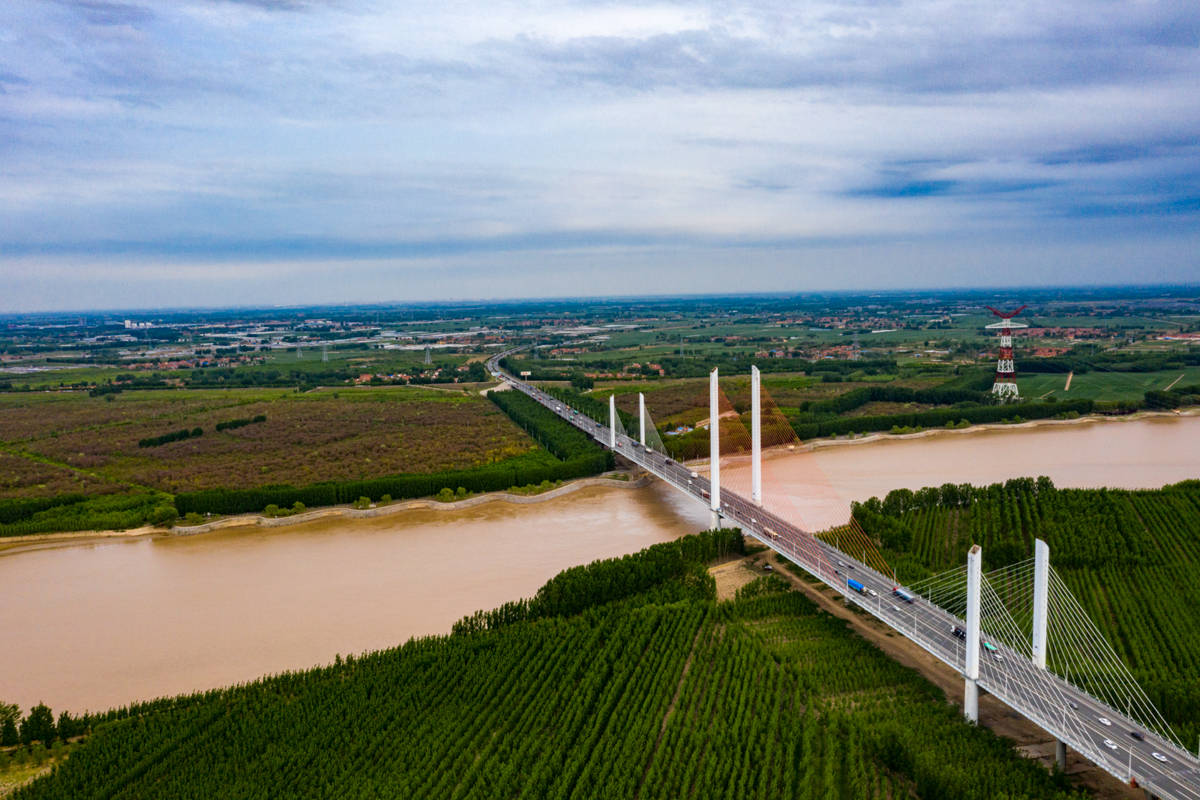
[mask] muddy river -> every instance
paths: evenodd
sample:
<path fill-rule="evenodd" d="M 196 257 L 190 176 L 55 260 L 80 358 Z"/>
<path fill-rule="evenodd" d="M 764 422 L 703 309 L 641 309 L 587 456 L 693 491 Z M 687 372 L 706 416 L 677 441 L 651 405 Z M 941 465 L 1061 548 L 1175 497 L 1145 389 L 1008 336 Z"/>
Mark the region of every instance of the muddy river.
<path fill-rule="evenodd" d="M 230 529 L 196 536 L 93 540 L 39 548 L 0 546 L 0 701 L 80 711 L 248 680 L 267 673 L 328 663 L 335 655 L 388 647 L 412 636 L 443 633 L 462 615 L 534 592 L 541 583 L 565 567 L 632 551 L 705 527 L 708 513 L 675 491 L 654 484 L 644 489 L 590 488 L 536 505 L 494 503 L 453 511 L 414 511 L 368 520 L 329 520 L 288 527 Z M 950 435 L 776 454 L 763 466 L 767 501 L 814 528 L 846 520 L 849 502 L 901 486 L 912 488 L 949 481 L 985 483 L 1020 475 L 1049 475 L 1058 485 L 1149 487 L 1200 475 L 1200 416 Z M 725 468 L 727 485 L 748 491 L 749 469 L 732 463 Z"/>

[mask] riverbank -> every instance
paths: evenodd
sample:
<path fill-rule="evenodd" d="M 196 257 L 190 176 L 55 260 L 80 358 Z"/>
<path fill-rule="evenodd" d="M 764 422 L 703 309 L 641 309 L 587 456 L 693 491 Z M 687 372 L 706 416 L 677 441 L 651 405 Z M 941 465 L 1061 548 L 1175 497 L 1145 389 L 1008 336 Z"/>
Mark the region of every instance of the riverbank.
<path fill-rule="evenodd" d="M 316 508 L 299 514 L 281 517 L 268 517 L 253 513 L 219 518 L 194 526 L 177 525 L 170 528 L 148 526 L 125 530 L 95 530 L 37 534 L 0 538 L 0 553 L 28 549 L 30 545 L 47 545 L 84 542 L 97 539 L 192 535 L 233 527 L 280 527 L 329 518 L 366 519 L 416 510 L 450 511 L 468 509 L 483 503 L 500 501 L 517 504 L 545 502 L 590 486 L 625 488 L 645 487 L 651 479 L 625 480 L 602 476 L 574 480 L 554 489 L 535 495 L 520 495 L 505 491 L 487 493 L 448 503 L 427 498 L 396 502 L 367 509 L 356 509 L 348 505 Z M 1179 411 L 1142 411 L 1120 416 L 1087 415 L 1072 419 L 1048 419 L 1014 423 L 989 423 L 954 429 L 934 428 L 906 434 L 876 433 L 848 438 L 820 439 L 797 445 L 781 445 L 764 449 L 764 458 L 773 460 L 787 456 L 824 450 L 831 452 L 857 445 L 969 436 L 989 433 L 1026 432 L 1038 429 L 1200 417 L 1200 407 Z M 687 463 L 697 469 L 707 469 L 708 459 L 697 459 Z M 727 458 L 730 463 L 749 462 L 749 453 Z"/>
<path fill-rule="evenodd" d="M 346 505 L 319 508 L 288 516 L 270 517 L 259 514 L 248 514 L 220 517 L 198 525 L 165 527 L 147 526 L 124 530 L 96 530 L 25 535 L 0 539 L 0 554 L 30 549 L 21 545 L 49 545 L 65 543 L 77 544 L 92 540 L 156 536 L 191 536 L 228 528 L 247 527 L 281 527 L 335 518 L 364 519 L 383 517 L 416 510 L 432 510 L 440 512 L 461 511 L 491 502 L 505 502 L 519 505 L 546 502 L 592 486 L 634 489 L 645 487 L 651 481 L 647 475 L 634 480 L 628 472 L 614 472 L 605 476 L 577 479 L 544 492 L 526 495 L 503 491 L 485 493 L 449 502 L 442 502 L 432 498 L 425 498 L 403 501 L 362 509 Z"/>
<path fill-rule="evenodd" d="M 1102 423 L 1134 422 L 1151 419 L 1173 419 L 1193 417 L 1200 417 L 1200 408 L 1191 408 L 1180 411 L 1140 411 L 1125 415 L 1115 416 L 1092 414 L 1069 419 L 1050 419 L 1032 420 L 1019 423 L 982 423 L 963 428 L 930 428 L 914 432 L 899 434 L 886 432 L 818 439 L 795 445 L 778 445 L 762 449 L 765 459 L 832 448 L 953 436 L 965 436 L 989 432 L 1030 431 L 1034 429 Z M 690 466 L 707 467 L 710 459 L 704 458 L 685 462 Z M 721 459 L 732 461 L 749 460 L 749 453 Z"/>

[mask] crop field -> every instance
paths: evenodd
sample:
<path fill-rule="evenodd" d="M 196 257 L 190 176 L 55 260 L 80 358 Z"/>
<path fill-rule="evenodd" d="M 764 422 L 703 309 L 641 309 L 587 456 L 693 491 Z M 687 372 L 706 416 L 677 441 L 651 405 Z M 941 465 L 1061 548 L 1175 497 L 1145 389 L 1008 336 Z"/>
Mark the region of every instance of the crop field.
<path fill-rule="evenodd" d="M 215 487 L 249 487 L 283 483 L 300 485 L 327 480 L 350 480 L 407 472 L 432 472 L 483 465 L 534 450 L 534 442 L 490 402 L 476 394 L 400 387 L 297 393 L 283 390 L 171 391 L 130 392 L 93 398 L 81 393 L 42 395 L 0 395 L 0 441 L 75 473 L 86 472 L 94 481 L 148 487 L 173 493 Z M 10 458 L 0 463 L 5 482 L 15 497 L 35 486 L 68 483 L 71 476 L 48 474 L 48 465 L 25 458 L 27 474 L 20 472 L 21 462 Z M 139 447 L 139 440 L 197 426 L 203 429 L 202 435 L 153 447 Z M 264 422 L 217 432 L 218 423 L 264 415 Z"/>
<path fill-rule="evenodd" d="M 321 346 L 309 344 L 299 356 L 295 348 L 266 350 L 249 355 L 262 359 L 262 363 L 237 365 L 237 374 L 246 375 L 346 372 L 390 374 L 424 366 L 424 349 L 408 350 L 355 347 L 342 348 L 330 347 L 324 360 Z M 102 383 L 112 381 L 119 374 L 133 374 L 139 377 L 175 377 L 177 373 L 167 370 L 143 369 L 132 370 L 128 365 L 86 365 L 64 368 L 47 364 L 42 360 L 30 360 L 19 365 L 37 367 L 38 371 L 26 372 L 0 371 L 0 380 L 35 389 L 48 389 L 80 383 Z M 470 357 L 463 354 L 434 349 L 432 353 L 434 364 L 452 367 L 465 363 Z M 179 348 L 179 353 L 163 360 L 190 357 L 188 348 Z M 72 357 L 68 352 L 58 357 Z M 80 359 L 82 365 L 87 359 Z"/>
<path fill-rule="evenodd" d="M 0 498 L 39 498 L 67 494 L 101 494 L 121 490 L 121 486 L 89 474 L 85 471 L 72 469 L 57 465 L 44 463 L 34 459 L 0 451 Z"/>
<path fill-rule="evenodd" d="M 882 800 L 886 798 L 1083 798 L 986 729 L 969 726 L 931 683 L 891 660 L 799 594 L 764 579 L 742 589 L 738 599 L 717 604 L 713 581 L 700 564 L 679 562 L 687 540 L 567 572 L 550 582 L 527 607 L 558 605 L 561 610 L 523 619 L 512 606 L 495 611 L 495 627 L 411 641 L 399 648 L 226 690 L 159 702 L 94 723 L 92 734 L 58 770 L 13 795 L 16 800 L 112 798 L 458 798 L 813 798 Z M 567 608 L 552 599 L 567 590 L 576 601 Z"/>
<path fill-rule="evenodd" d="M 1056 489 L 1046 480 L 1019 479 L 1000 485 L 944 493 L 937 489 L 889 495 L 880 506 L 870 501 L 855 512 L 868 531 L 881 538 L 903 581 L 964 563 L 971 543 L 981 543 L 987 568 L 1002 566 L 1031 556 L 1033 539 L 1042 537 L 1050 547 L 1052 564 L 1185 743 L 1195 744 L 1200 733 L 1200 619 L 1193 610 L 1200 606 L 1200 480 L 1158 490 L 1112 490 Z"/>
<path fill-rule="evenodd" d="M 1069 390 L 1065 390 L 1067 374 L 1061 373 L 1050 373 L 1018 375 L 1018 386 L 1024 396 L 1033 398 L 1054 397 L 1061 399 L 1074 399 L 1081 398 L 1102 401 L 1136 401 L 1142 399 L 1147 390 L 1164 390 L 1169 386 L 1177 387 L 1200 384 L 1200 367 L 1187 367 L 1180 369 L 1151 372 L 1115 372 L 1098 370 L 1075 374 L 1072 378 Z"/>

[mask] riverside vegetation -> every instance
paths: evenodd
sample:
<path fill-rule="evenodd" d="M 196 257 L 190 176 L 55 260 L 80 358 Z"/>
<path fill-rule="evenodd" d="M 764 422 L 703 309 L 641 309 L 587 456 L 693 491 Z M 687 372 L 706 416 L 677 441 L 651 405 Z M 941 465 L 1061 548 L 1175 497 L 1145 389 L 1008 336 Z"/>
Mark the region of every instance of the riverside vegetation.
<path fill-rule="evenodd" d="M 634 555 L 567 570 L 547 583 L 533 598 L 464 619 L 451 635 L 416 639 L 394 649 L 341 660 L 327 667 L 276 676 L 247 685 L 119 709 L 90 720 L 90 736 L 48 774 L 14 793 L 16 799 L 121 797 L 196 798 L 538 797 L 555 798 L 807 797 L 820 798 L 1069 798 L 1085 796 L 987 730 L 969 726 L 931 683 L 889 658 L 779 580 L 751 583 L 734 600 L 718 603 L 706 563 L 744 547 L 739 533 L 727 529 L 660 544 Z"/>

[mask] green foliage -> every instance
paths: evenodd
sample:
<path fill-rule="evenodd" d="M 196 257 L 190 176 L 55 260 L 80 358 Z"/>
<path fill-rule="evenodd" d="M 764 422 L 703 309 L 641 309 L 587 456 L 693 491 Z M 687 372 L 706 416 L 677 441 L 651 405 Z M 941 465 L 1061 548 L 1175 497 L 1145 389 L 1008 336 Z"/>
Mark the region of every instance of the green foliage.
<path fill-rule="evenodd" d="M 888 430 L 894 427 L 914 429 L 918 428 L 941 427 L 952 421 L 965 421 L 971 424 L 1008 422 L 1014 414 L 1013 407 L 1000 405 L 954 406 L 897 414 L 841 417 L 815 422 L 794 422 L 793 427 L 800 439 Z M 1020 419 L 1026 420 L 1051 418 L 1072 412 L 1087 414 L 1094 410 L 1095 404 L 1089 400 L 1072 400 L 1053 403 L 1023 403 L 1018 406 Z"/>
<path fill-rule="evenodd" d="M 719 529 L 655 545 L 635 554 L 613 559 L 599 560 L 563 571 L 542 586 L 533 598 L 509 603 L 494 611 L 480 611 L 455 623 L 452 631 L 462 634 L 497 628 L 515 622 L 552 616 L 564 616 L 579 613 L 586 609 L 630 597 L 670 580 L 682 580 L 697 568 L 716 558 L 731 554 L 744 554 L 745 543 L 741 532 L 736 529 Z"/>
<path fill-rule="evenodd" d="M 735 594 L 735 600 L 741 601 L 772 594 L 790 591 L 792 586 L 783 578 L 778 575 L 773 574 L 759 577 L 738 589 Z"/>
<path fill-rule="evenodd" d="M 20 742 L 18 726 L 20 718 L 20 710 L 18 706 L 0 703 L 0 746 L 14 746 Z"/>
<path fill-rule="evenodd" d="M 184 440 L 201 436 L 204 431 L 199 426 L 191 429 L 182 429 L 155 437 L 144 438 L 138 441 L 139 448 L 147 448 L 160 446 L 172 442 Z"/>
<path fill-rule="evenodd" d="M 791 797 L 866 800 L 906 797 L 1064 800 L 1082 796 L 1062 790 L 1054 777 L 986 730 L 967 725 L 933 685 L 896 663 L 796 592 L 764 591 L 716 606 L 709 586 L 687 587 L 688 576 L 642 564 L 676 560 L 653 547 L 652 552 L 590 566 L 551 584 L 576 586 L 597 603 L 508 623 L 498 629 L 412 640 L 402 647 L 242 686 L 118 710 L 94 721 L 93 734 L 50 774 L 17 791 L 14 799 L 144 797 L 176 800 L 223 797 L 379 798 L 626 798 Z M 682 540 L 675 553 L 692 564 L 719 545 L 716 535 Z"/>
<path fill-rule="evenodd" d="M 235 429 L 253 424 L 261 423 L 266 421 L 266 416 L 261 414 L 250 418 L 242 418 L 219 422 L 214 427 L 218 431 L 230 430 Z"/>
<path fill-rule="evenodd" d="M 89 497 L 82 495 L 65 495 L 45 499 L 0 501 L 0 537 L 26 535 L 49 532 L 88 530 L 114 530 L 134 528 L 147 524 L 167 524 L 178 516 L 170 495 L 158 492 L 108 494 Z"/>
<path fill-rule="evenodd" d="M 41 742 L 47 744 L 53 741 L 57 734 L 57 730 L 52 712 L 45 704 L 38 704 L 31 709 L 29 714 L 22 722 L 20 726 L 20 741 L 27 746 L 35 742 Z"/>

